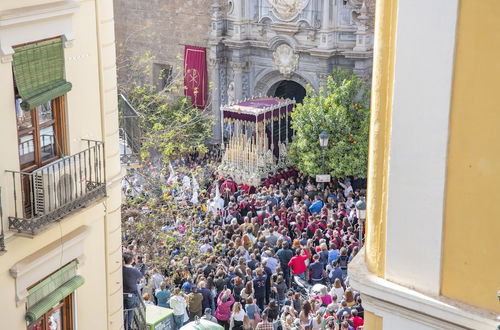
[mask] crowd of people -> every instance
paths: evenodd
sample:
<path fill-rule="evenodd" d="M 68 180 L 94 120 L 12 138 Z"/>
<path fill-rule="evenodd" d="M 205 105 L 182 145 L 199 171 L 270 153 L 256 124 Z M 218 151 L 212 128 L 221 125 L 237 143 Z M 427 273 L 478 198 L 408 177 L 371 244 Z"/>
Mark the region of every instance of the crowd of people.
<path fill-rule="evenodd" d="M 360 237 L 355 202 L 365 195 L 365 180 L 353 177 L 340 180 L 334 178 L 325 187 L 291 167 L 272 173 L 257 187 L 242 185 L 217 173 L 218 159 L 215 154 L 197 155 L 165 165 L 160 161 L 148 163 L 141 169 L 131 171 L 124 181 L 123 189 L 125 198 L 123 209 L 124 303 L 126 311 L 126 326 L 130 326 L 133 309 L 141 298 L 147 303 L 173 309 L 175 330 L 198 318 L 216 322 L 226 329 L 363 329 L 364 312 L 360 295 L 349 284 L 348 265 L 358 252 Z M 321 290 L 315 294 L 304 294 L 300 286 L 305 283 L 310 286 L 321 283 Z"/>

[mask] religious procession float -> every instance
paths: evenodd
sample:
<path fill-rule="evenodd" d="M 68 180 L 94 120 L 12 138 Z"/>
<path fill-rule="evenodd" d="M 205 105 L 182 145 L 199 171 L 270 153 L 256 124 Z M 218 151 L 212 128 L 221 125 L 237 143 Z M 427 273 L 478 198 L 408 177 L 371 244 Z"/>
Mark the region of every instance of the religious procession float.
<path fill-rule="evenodd" d="M 220 174 L 231 178 L 238 183 L 254 186 L 259 185 L 262 179 L 268 176 L 270 172 L 274 173 L 279 169 L 289 166 L 287 159 L 287 146 L 293 133 L 290 127 L 290 115 L 295 105 L 295 100 L 266 97 L 260 97 L 221 107 L 222 117 L 222 129 L 224 136 L 222 145 L 223 153 L 222 162 L 219 168 Z"/>

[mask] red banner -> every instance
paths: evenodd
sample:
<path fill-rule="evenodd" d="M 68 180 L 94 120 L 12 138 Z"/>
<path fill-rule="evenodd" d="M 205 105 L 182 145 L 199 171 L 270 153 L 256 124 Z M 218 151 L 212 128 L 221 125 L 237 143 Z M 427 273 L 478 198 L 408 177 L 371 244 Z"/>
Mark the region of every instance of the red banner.
<path fill-rule="evenodd" d="M 190 46 L 185 46 L 184 61 L 184 83 L 185 95 L 190 97 L 194 105 L 201 109 L 205 108 L 207 100 L 207 85 L 208 83 L 206 57 L 206 48 Z"/>

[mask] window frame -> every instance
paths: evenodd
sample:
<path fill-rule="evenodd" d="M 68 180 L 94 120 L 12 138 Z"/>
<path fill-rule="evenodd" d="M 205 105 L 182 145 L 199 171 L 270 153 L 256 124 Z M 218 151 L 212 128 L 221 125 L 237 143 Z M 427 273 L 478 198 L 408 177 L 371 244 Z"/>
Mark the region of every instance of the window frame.
<path fill-rule="evenodd" d="M 19 124 L 17 122 L 18 144 L 18 154 L 21 172 L 31 172 L 41 167 L 51 163 L 62 157 L 65 154 L 67 154 L 67 137 L 66 124 L 65 101 L 65 95 L 60 96 L 51 100 L 52 112 L 53 119 L 44 123 L 40 123 L 38 113 L 38 107 L 33 109 L 29 110 L 31 117 L 31 127 L 29 128 L 20 129 Z M 45 160 L 42 159 L 42 153 L 40 140 L 42 128 L 54 126 L 55 146 L 55 156 Z M 19 150 L 21 138 L 28 135 L 32 135 L 33 137 L 34 160 L 23 164 L 21 161 L 21 156 Z"/>

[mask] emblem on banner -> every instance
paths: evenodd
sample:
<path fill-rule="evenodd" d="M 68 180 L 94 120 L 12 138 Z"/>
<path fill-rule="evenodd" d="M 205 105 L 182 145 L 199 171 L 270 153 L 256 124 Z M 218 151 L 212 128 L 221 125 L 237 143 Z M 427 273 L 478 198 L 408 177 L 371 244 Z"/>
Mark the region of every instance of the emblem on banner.
<path fill-rule="evenodd" d="M 189 84 L 191 84 L 191 88 L 194 89 L 198 87 L 199 87 L 200 81 L 200 75 L 197 69 L 189 69 L 187 70 L 188 80 Z"/>

